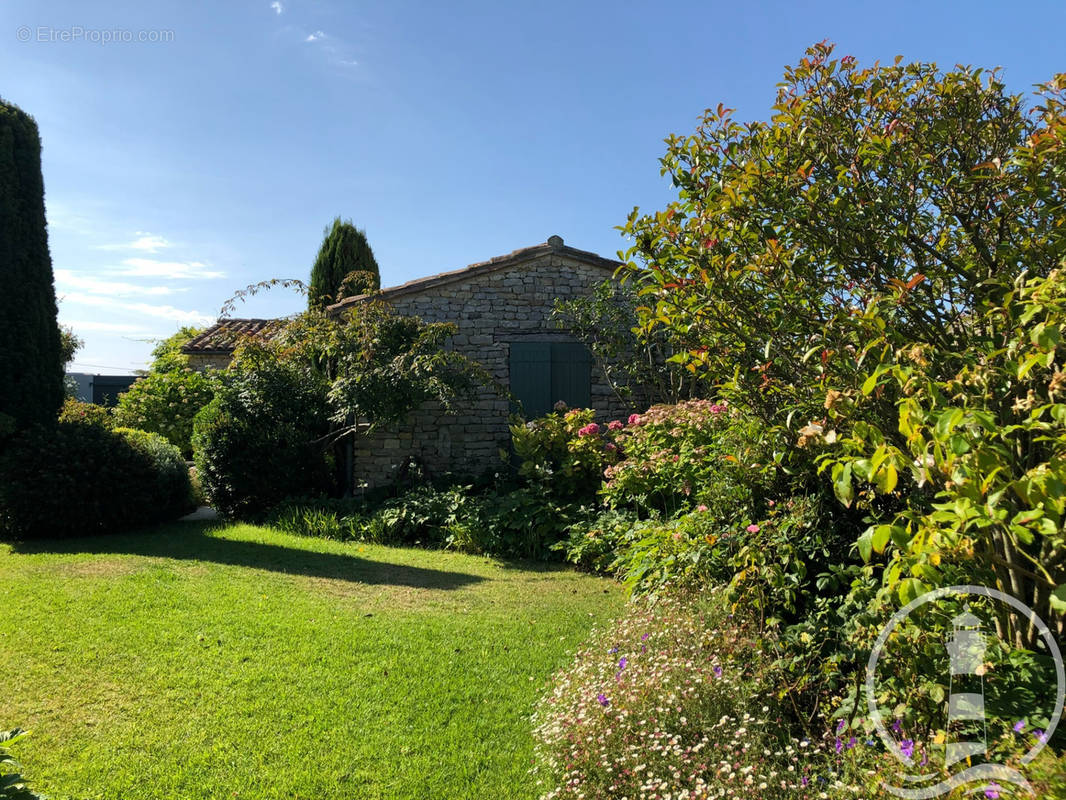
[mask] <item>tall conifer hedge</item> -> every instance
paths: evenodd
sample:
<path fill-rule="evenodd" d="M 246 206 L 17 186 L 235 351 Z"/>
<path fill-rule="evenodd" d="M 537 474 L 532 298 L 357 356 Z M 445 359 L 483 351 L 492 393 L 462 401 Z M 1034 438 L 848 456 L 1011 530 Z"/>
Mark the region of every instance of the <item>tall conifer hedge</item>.
<path fill-rule="evenodd" d="M 27 427 L 34 423 L 52 424 L 56 420 L 63 398 L 63 368 L 52 267 L 47 238 L 39 132 L 34 119 L 15 106 L 0 99 L 0 373 L 4 387 L 0 394 L 0 435 L 6 429 Z"/>

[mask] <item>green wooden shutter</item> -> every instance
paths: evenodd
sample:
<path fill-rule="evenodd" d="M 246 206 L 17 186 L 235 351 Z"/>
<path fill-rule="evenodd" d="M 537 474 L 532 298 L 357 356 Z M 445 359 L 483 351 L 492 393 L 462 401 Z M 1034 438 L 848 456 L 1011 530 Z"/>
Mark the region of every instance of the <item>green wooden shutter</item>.
<path fill-rule="evenodd" d="M 572 408 L 588 408 L 591 404 L 591 357 L 587 348 L 582 343 L 556 342 L 551 344 L 551 404 L 561 400 Z"/>
<path fill-rule="evenodd" d="M 510 344 L 510 389 L 512 393 L 521 404 L 525 417 L 531 419 L 547 414 L 551 409 L 553 403 L 552 394 L 552 344 L 543 342 L 519 342 Z"/>

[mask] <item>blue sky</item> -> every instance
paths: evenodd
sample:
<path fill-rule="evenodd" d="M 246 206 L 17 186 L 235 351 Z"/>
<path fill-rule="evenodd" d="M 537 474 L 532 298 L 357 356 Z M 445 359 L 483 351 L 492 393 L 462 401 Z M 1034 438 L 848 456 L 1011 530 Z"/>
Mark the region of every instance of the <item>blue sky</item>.
<path fill-rule="evenodd" d="M 1021 7 L 989 2 L 860 3 L 678 2 L 450 2 L 287 0 L 98 3 L 6 0 L 0 6 L 0 95 L 34 115 L 41 130 L 50 242 L 63 321 L 87 341 L 73 369 L 116 374 L 147 366 L 153 339 L 212 319 L 237 288 L 271 277 L 307 277 L 326 224 L 338 214 L 366 229 L 387 285 L 462 266 L 560 235 L 569 244 L 610 256 L 626 244 L 615 229 L 635 205 L 658 209 L 672 196 L 658 166 L 665 135 L 692 132 L 702 109 L 725 101 L 743 118 L 765 118 L 784 65 L 798 61 L 807 45 L 827 38 L 863 63 L 892 57 L 1004 67 L 1008 85 L 1020 92 L 1066 68 L 1060 33 L 1066 28 L 1066 3 L 1036 2 Z M 275 316 L 299 310 L 303 298 L 277 289 L 237 308 L 237 316 Z"/>

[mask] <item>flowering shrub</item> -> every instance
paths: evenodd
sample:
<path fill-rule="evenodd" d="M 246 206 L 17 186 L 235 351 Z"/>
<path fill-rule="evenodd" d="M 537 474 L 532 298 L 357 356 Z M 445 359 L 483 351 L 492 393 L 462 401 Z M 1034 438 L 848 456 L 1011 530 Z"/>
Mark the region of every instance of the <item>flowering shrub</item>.
<path fill-rule="evenodd" d="M 769 690 L 767 641 L 746 624 L 727 618 L 719 595 L 701 606 L 671 594 L 654 605 L 631 603 L 626 614 L 610 628 L 593 633 L 589 646 L 577 654 L 572 665 L 556 675 L 534 714 L 537 755 L 536 775 L 545 800 L 569 798 L 674 797 L 790 798 L 855 797 L 858 793 L 841 779 L 847 766 L 829 737 L 816 744 L 789 736 Z"/>
<path fill-rule="evenodd" d="M 58 418 L 60 422 L 68 422 L 82 424 L 98 425 L 108 429 L 115 427 L 111 411 L 108 407 L 82 401 L 68 397 L 64 402 Z"/>
<path fill-rule="evenodd" d="M 751 425 L 735 414 L 726 405 L 704 400 L 691 400 L 673 406 L 658 405 L 639 415 L 632 415 L 624 429 L 616 430 L 616 442 L 626 458 L 606 470 L 602 495 L 609 508 L 629 507 L 641 514 L 656 510 L 671 514 L 705 505 L 728 516 L 744 511 L 758 490 L 765 459 L 756 444 L 760 438 Z"/>
<path fill-rule="evenodd" d="M 548 487 L 555 496 L 561 498 L 593 498 L 600 485 L 604 470 L 619 459 L 619 449 L 615 440 L 622 425 L 616 421 L 602 427 L 594 421 L 595 412 L 591 409 L 568 409 L 561 405 L 553 413 L 529 422 L 513 424 L 511 428 L 514 451 L 520 460 L 519 474 L 528 481 Z"/>

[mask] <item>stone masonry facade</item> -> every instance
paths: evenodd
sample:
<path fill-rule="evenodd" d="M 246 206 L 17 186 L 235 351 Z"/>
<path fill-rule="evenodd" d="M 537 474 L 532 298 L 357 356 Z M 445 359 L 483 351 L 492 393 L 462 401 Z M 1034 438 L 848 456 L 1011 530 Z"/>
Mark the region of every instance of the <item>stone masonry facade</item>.
<path fill-rule="evenodd" d="M 480 363 L 501 386 L 509 387 L 510 345 L 519 342 L 577 341 L 551 321 L 553 302 L 584 294 L 612 276 L 619 263 L 565 246 L 558 236 L 548 242 L 457 271 L 382 291 L 382 296 L 398 313 L 417 316 L 428 322 L 454 322 L 459 329 L 450 342 L 455 350 Z M 355 452 L 355 485 L 358 490 L 391 483 L 402 465 L 412 459 L 423 465 L 431 476 L 447 473 L 474 476 L 503 467 L 501 452 L 509 449 L 509 398 L 486 386 L 473 401 L 463 404 L 453 416 L 428 403 L 415 413 L 409 423 L 357 440 Z M 594 362 L 591 367 L 590 402 L 601 422 L 622 417 L 629 411 L 612 391 Z M 332 308 L 339 310 L 363 298 L 351 298 Z"/>

